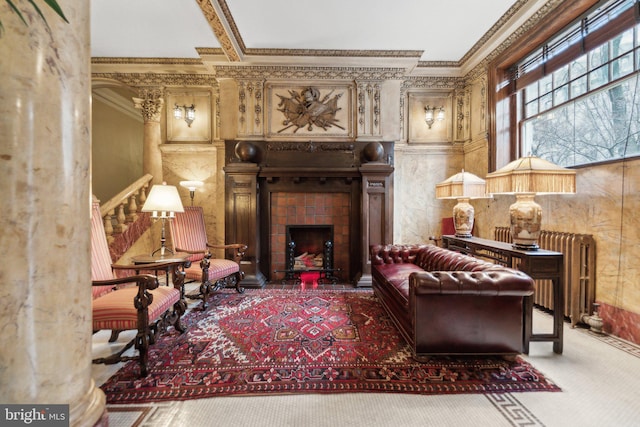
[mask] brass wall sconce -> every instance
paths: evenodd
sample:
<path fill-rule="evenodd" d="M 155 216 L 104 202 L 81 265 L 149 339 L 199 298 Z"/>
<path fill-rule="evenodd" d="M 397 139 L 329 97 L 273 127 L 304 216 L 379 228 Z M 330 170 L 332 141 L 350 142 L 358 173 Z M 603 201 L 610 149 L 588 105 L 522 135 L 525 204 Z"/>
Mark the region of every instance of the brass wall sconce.
<path fill-rule="evenodd" d="M 425 108 L 425 121 L 430 129 L 436 120 L 439 121 L 443 121 L 445 118 L 445 113 L 443 107 L 432 107 L 428 105 Z"/>
<path fill-rule="evenodd" d="M 195 105 L 191 104 L 190 106 L 184 105 L 180 106 L 176 104 L 173 110 L 175 120 L 176 119 L 184 119 L 188 126 L 190 128 L 192 123 L 195 119 Z"/>

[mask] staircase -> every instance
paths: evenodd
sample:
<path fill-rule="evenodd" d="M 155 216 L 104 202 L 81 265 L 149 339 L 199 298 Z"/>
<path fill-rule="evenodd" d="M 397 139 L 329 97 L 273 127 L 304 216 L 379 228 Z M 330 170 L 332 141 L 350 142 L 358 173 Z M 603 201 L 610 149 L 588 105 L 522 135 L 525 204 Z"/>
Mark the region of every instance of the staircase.
<path fill-rule="evenodd" d="M 113 263 L 117 263 L 122 257 L 140 238 L 146 232 L 151 228 L 150 214 L 141 212 L 149 190 L 150 183 L 153 178 L 151 174 L 146 174 L 131 184 L 111 199 L 100 205 L 100 212 L 104 222 L 104 226 L 111 257 Z"/>

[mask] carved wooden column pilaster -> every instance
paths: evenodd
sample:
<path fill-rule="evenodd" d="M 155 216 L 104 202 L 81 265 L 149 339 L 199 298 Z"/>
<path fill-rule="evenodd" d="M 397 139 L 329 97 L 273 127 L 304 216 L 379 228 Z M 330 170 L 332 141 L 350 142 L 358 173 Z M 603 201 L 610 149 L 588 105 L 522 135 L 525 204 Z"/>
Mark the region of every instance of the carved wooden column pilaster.
<path fill-rule="evenodd" d="M 161 114 L 164 101 L 162 88 L 146 88 L 139 91 L 140 98 L 133 98 L 134 104 L 136 108 L 140 109 L 144 120 L 143 170 L 143 174 L 151 174 L 153 177 L 152 184 L 159 184 L 163 182 L 162 161 L 160 146 L 162 142 L 160 123 Z"/>
<path fill-rule="evenodd" d="M 260 168 L 257 164 L 249 162 L 227 164 L 224 169 L 226 181 L 225 226 L 226 243 L 244 243 L 248 246 L 241 264 L 241 268 L 245 275 L 241 285 L 246 288 L 263 288 L 266 284 L 266 279 L 260 270 L 260 245 L 259 221 L 260 217 L 257 186 L 257 179 Z"/>
<path fill-rule="evenodd" d="M 393 201 L 392 176 L 394 169 L 392 165 L 379 162 L 370 162 L 362 165 L 359 170 L 362 176 L 362 231 L 361 235 L 362 241 L 362 275 L 356 286 L 372 286 L 369 246 L 373 244 L 386 244 L 393 243 Z"/>

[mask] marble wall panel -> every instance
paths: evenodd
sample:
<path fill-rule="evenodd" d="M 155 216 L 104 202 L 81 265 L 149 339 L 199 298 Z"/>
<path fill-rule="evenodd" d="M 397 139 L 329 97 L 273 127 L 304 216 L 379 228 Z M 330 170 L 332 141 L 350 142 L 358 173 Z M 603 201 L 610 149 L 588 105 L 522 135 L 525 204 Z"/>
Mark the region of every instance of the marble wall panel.
<path fill-rule="evenodd" d="M 394 242 L 407 244 L 429 242 L 429 236 L 440 236 L 441 218 L 451 216 L 456 200 L 435 200 L 435 185 L 452 175 L 459 172 L 463 166 L 463 155 L 462 151 L 451 146 L 446 146 L 438 148 L 416 147 L 398 144 L 395 148 L 394 197 Z"/>
<path fill-rule="evenodd" d="M 191 205 L 189 190 L 180 186 L 179 182 L 185 180 L 200 180 L 205 184 L 195 192 L 194 201 L 194 206 L 202 206 L 206 225 L 209 243 L 214 244 L 224 244 L 225 222 L 224 197 L 225 187 L 222 167 L 224 160 L 224 146 L 220 144 L 177 144 L 163 145 L 161 149 L 163 153 L 163 173 L 166 183 L 177 186 L 184 206 Z"/>

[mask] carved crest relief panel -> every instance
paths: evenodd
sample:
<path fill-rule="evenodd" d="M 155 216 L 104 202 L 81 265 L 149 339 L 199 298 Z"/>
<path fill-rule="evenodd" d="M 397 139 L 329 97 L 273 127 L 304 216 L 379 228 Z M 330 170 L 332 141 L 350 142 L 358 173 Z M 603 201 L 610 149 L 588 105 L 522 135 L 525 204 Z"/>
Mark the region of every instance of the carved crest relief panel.
<path fill-rule="evenodd" d="M 267 105 L 266 128 L 265 136 L 269 138 L 303 140 L 307 140 L 311 137 L 315 139 L 334 139 L 355 138 L 355 133 L 353 121 L 353 107 L 355 86 L 351 83 L 331 83 L 324 82 L 301 85 L 294 83 L 266 83 L 265 88 Z"/>

